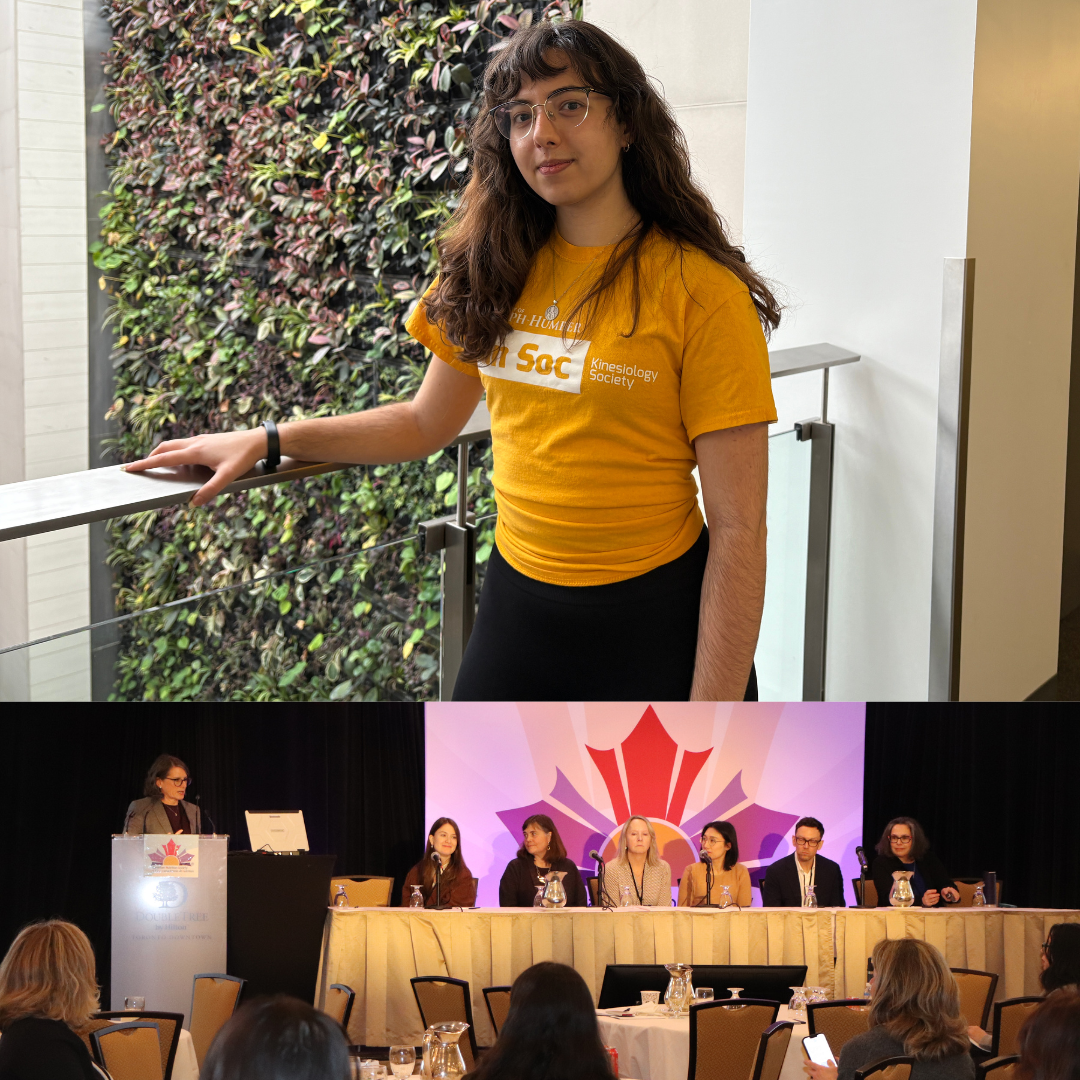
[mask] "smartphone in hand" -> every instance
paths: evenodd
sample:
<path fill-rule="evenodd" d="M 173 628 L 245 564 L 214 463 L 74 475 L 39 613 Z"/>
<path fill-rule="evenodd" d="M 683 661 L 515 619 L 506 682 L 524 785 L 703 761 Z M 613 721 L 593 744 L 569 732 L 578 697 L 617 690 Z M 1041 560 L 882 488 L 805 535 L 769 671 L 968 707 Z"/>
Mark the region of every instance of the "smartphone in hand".
<path fill-rule="evenodd" d="M 824 1034 L 804 1037 L 802 1041 L 806 1053 L 810 1061 L 817 1065 L 827 1066 L 835 1063 L 834 1055 Z"/>

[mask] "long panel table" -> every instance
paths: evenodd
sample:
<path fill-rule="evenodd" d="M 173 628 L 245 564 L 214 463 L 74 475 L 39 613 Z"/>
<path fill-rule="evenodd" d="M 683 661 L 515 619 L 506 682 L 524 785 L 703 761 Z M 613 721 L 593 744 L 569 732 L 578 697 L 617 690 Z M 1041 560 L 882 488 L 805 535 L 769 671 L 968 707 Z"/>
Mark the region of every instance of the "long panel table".
<path fill-rule="evenodd" d="M 316 1001 L 321 1004 L 328 985 L 342 982 L 357 993 L 348 1031 L 353 1042 L 373 1046 L 421 1042 L 422 1027 L 409 980 L 415 975 L 445 975 L 469 981 L 477 1044 L 490 1045 L 495 1038 L 483 999 L 483 987 L 509 984 L 531 964 L 550 959 L 571 965 L 582 975 L 597 1001 L 607 963 L 807 964 L 807 984 L 824 987 L 830 998 L 863 995 L 867 958 L 878 939 L 904 937 L 924 938 L 940 948 L 950 965 L 998 972 L 998 998 L 1038 993 L 1039 949 L 1049 927 L 1058 921 L 1080 922 L 1080 911 L 1041 909 L 821 909 L 815 910 L 754 908 L 738 911 L 675 908 L 602 910 L 481 909 L 443 912 L 389 908 L 329 909 L 324 932 Z"/>

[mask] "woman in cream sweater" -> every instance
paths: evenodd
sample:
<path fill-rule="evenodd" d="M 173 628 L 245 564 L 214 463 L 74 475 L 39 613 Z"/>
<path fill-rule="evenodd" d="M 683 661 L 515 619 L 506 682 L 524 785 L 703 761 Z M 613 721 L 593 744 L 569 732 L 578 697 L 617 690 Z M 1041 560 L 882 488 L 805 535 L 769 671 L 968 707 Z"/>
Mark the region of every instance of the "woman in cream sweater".
<path fill-rule="evenodd" d="M 714 821 L 704 827 L 701 838 L 702 850 L 711 862 L 712 878 L 711 895 L 707 895 L 706 876 L 706 865 L 703 861 L 686 866 L 680 882 L 678 906 L 699 906 L 718 903 L 722 887 L 726 885 L 734 902 L 744 908 L 751 906 L 752 897 L 750 877 L 746 867 L 738 862 L 738 842 L 735 828 L 728 821 Z"/>
<path fill-rule="evenodd" d="M 607 867 L 605 887 L 610 903 L 615 906 L 622 906 L 625 888 L 628 901 L 630 906 L 671 906 L 671 866 L 659 856 L 655 832 L 651 822 L 642 817 L 631 817 L 623 827 L 619 841 L 617 858 Z"/>

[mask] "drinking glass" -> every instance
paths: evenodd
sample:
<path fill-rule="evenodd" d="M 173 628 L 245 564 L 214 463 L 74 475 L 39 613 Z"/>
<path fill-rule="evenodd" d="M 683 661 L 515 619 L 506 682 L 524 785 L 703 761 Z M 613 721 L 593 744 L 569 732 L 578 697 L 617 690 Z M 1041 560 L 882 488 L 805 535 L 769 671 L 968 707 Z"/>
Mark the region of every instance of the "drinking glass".
<path fill-rule="evenodd" d="M 124 1005 L 125 1011 L 131 1011 L 140 1012 L 145 1010 L 145 996 L 129 996 L 124 998 Z"/>
<path fill-rule="evenodd" d="M 424 901 L 420 885 L 411 886 L 412 890 L 410 901 L 410 908 L 417 909 L 424 907 Z"/>
<path fill-rule="evenodd" d="M 809 987 L 808 989 L 810 993 L 808 1000 L 812 1003 L 823 1002 L 828 1001 L 826 990 L 822 987 Z"/>
<path fill-rule="evenodd" d="M 696 1001 L 701 1002 L 714 1000 L 714 989 L 706 987 L 695 988 L 694 995 Z"/>
<path fill-rule="evenodd" d="M 409 1076 L 413 1073 L 416 1059 L 414 1046 L 408 1045 L 396 1045 L 389 1048 L 389 1066 L 394 1077 L 400 1078 Z"/>
<path fill-rule="evenodd" d="M 801 1020 L 805 1021 L 806 1017 L 806 1008 L 807 1000 L 805 987 L 800 986 L 798 987 L 789 987 L 792 991 L 792 996 L 789 1003 L 789 1009 Z"/>
<path fill-rule="evenodd" d="M 626 908 L 631 906 L 631 890 L 629 886 L 623 886 L 621 892 L 621 906 Z"/>
<path fill-rule="evenodd" d="M 546 885 L 541 884 L 536 886 L 536 893 L 533 900 L 533 908 L 543 908 L 543 893 Z"/>

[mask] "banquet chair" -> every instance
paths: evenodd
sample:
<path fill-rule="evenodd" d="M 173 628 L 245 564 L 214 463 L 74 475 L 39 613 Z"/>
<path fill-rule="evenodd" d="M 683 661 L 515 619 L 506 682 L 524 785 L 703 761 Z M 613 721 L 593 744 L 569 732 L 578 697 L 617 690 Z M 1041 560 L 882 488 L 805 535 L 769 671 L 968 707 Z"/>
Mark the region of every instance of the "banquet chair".
<path fill-rule="evenodd" d="M 92 1032 L 90 1037 L 96 1051 L 95 1056 L 113 1080 L 164 1080 L 161 1061 L 159 1030 L 157 1024 L 149 1021 L 134 1021 L 129 1023 L 109 1024 Z"/>
<path fill-rule="evenodd" d="M 163 1080 L 171 1080 L 172 1072 L 184 1018 L 183 1014 L 166 1012 L 130 1011 L 100 1011 L 93 1017 L 113 1021 L 147 1021 L 155 1023 L 158 1027 L 162 1074 Z"/>
<path fill-rule="evenodd" d="M 1040 996 L 1010 998 L 994 1004 L 994 1015 L 990 1058 L 1013 1055 L 1019 1053 L 1018 1038 L 1020 1029 L 1024 1022 L 1045 999 Z"/>
<path fill-rule="evenodd" d="M 990 1010 L 999 976 L 995 973 L 978 970 L 951 968 L 959 988 L 961 1012 L 967 1025 L 987 1029 Z"/>
<path fill-rule="evenodd" d="M 598 890 L 598 879 L 596 875 L 588 875 L 585 880 L 590 900 L 591 907 L 599 907 Z"/>
<path fill-rule="evenodd" d="M 467 1072 L 472 1072 L 478 1059 L 478 1054 L 468 981 L 438 976 L 418 976 L 410 979 L 424 1029 L 434 1024 L 450 1021 L 462 1021 L 468 1024 L 467 1041 L 459 1041 Z"/>
<path fill-rule="evenodd" d="M 235 1011 L 246 980 L 225 974 L 204 973 L 195 975 L 193 979 L 193 995 L 189 1029 L 200 1069 L 214 1037 Z"/>
<path fill-rule="evenodd" d="M 954 883 L 960 895 L 960 901 L 952 906 L 964 908 L 969 908 L 973 906 L 973 900 L 975 889 L 983 881 L 973 882 L 955 881 Z M 1003 891 L 1003 882 L 998 878 L 997 885 L 997 903 L 1000 904 Z"/>
<path fill-rule="evenodd" d="M 740 998 L 736 1007 L 727 999 L 693 1005 L 690 1009 L 690 1042 L 688 1080 L 747 1080 L 755 1069 L 763 1033 L 774 1023 L 780 1006 L 778 1002 L 758 999 Z"/>
<path fill-rule="evenodd" d="M 1013 1072 L 1013 1067 L 1019 1060 L 1019 1055 L 1009 1055 L 988 1059 L 976 1065 L 976 1080 L 1012 1080 Z"/>
<path fill-rule="evenodd" d="M 355 990 L 344 984 L 331 984 L 327 990 L 323 1012 L 336 1020 L 347 1033 L 349 1021 L 355 998 Z"/>
<path fill-rule="evenodd" d="M 778 1080 L 782 1069 L 795 1024 L 791 1021 L 777 1021 L 764 1030 L 761 1035 L 756 1062 L 751 1080 Z"/>
<path fill-rule="evenodd" d="M 484 987 L 483 992 L 486 1004 L 496 1036 L 498 1037 L 508 1014 L 510 1005 L 510 986 Z"/>
<path fill-rule="evenodd" d="M 86 1026 L 82 1028 L 76 1033 L 87 1048 L 93 1060 L 100 1064 L 91 1037 L 93 1031 L 110 1026 L 111 1021 L 102 1017 L 101 1014 L 93 1014 Z"/>
<path fill-rule="evenodd" d="M 914 1063 L 914 1058 L 906 1056 L 895 1056 L 872 1064 L 863 1069 L 854 1071 L 854 1080 L 910 1080 L 911 1072 Z"/>
<path fill-rule="evenodd" d="M 330 883 L 330 905 L 331 907 L 339 886 L 344 886 L 350 907 L 389 907 L 394 879 L 389 877 L 354 875 L 332 877 Z"/>
<path fill-rule="evenodd" d="M 875 883 L 869 878 L 866 879 L 866 892 L 867 902 L 863 904 L 861 891 L 862 881 L 861 877 L 851 878 L 852 882 L 854 894 L 860 906 L 871 907 L 876 907 L 878 900 Z"/>
<path fill-rule="evenodd" d="M 868 1030 L 869 1026 L 869 1002 L 865 999 L 842 999 L 833 1001 L 807 1003 L 807 1021 L 811 1035 L 825 1034 L 837 1060 L 843 1046 L 852 1038 Z"/>

